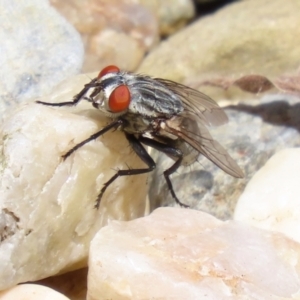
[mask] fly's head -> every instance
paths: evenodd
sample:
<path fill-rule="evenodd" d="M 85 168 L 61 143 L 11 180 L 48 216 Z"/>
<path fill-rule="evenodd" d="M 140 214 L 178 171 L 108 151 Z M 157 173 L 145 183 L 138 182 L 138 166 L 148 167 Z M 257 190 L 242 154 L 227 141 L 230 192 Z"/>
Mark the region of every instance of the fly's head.
<path fill-rule="evenodd" d="M 92 102 L 94 106 L 102 112 L 106 116 L 114 118 L 118 117 L 127 113 L 130 105 L 131 100 L 131 96 L 130 91 L 128 87 L 125 83 L 123 79 L 124 72 L 121 72 L 119 68 L 112 65 L 108 66 L 101 71 L 96 79 L 95 85 L 93 90 L 88 99 Z"/>

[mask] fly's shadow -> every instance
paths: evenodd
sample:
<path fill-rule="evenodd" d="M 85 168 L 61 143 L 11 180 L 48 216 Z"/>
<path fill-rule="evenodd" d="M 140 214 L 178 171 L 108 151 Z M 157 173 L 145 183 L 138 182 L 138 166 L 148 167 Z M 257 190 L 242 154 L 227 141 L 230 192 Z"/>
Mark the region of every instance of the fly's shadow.
<path fill-rule="evenodd" d="M 253 106 L 244 104 L 232 105 L 225 107 L 228 109 L 248 113 L 257 116 L 261 117 L 264 121 L 273 125 L 279 126 L 283 126 L 293 128 L 300 132 L 300 103 L 291 104 L 284 100 L 278 100 L 273 102 L 265 103 Z"/>
<path fill-rule="evenodd" d="M 176 173 L 172 178 L 172 182 L 174 187 L 177 191 L 178 197 L 185 203 L 189 203 L 192 207 L 191 203 L 198 203 L 212 188 L 214 184 L 214 180 L 211 172 L 203 170 L 198 170 L 186 171 L 184 172 Z M 150 211 L 153 211 L 155 208 L 163 206 L 168 206 L 172 203 L 172 199 L 169 193 L 167 184 L 162 180 L 162 176 L 161 171 L 162 167 L 155 170 L 151 177 L 150 184 L 149 194 L 150 206 Z"/>

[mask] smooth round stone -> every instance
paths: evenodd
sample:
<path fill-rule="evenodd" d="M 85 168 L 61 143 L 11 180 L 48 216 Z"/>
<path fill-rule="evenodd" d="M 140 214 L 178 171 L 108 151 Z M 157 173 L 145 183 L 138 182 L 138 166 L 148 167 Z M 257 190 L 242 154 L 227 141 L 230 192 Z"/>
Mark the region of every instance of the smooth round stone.
<path fill-rule="evenodd" d="M 44 300 L 66 300 L 70 299 L 66 297 L 60 293 L 54 290 L 44 286 L 35 284 L 25 284 L 21 285 L 18 285 L 8 290 L 2 291 L 0 291 L 0 300 L 39 300 L 43 299 Z"/>

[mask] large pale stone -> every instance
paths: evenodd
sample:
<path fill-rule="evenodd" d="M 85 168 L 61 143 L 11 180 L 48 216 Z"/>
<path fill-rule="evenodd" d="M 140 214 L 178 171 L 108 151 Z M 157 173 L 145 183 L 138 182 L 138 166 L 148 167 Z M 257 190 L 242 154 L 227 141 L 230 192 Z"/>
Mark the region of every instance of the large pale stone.
<path fill-rule="evenodd" d="M 12 288 L 11 289 L 0 292 L 0 300 L 54 300 L 66 300 L 70 299 L 61 294 L 47 287 L 39 285 L 33 284 L 22 284 L 24 285 L 19 285 Z"/>
<path fill-rule="evenodd" d="M 108 119 L 104 118 L 88 103 L 80 105 L 77 109 L 67 108 L 53 108 L 34 103 L 20 105 L 4 122 L 1 133 L 0 182 L 0 289 L 4 289 L 20 282 L 37 280 L 57 273 L 67 269 L 72 269 L 85 265 L 90 242 L 96 232 L 111 219 L 128 220 L 145 215 L 146 175 L 119 178 L 106 190 L 99 210 L 94 209 L 95 200 L 102 186 L 117 170 L 144 166 L 130 148 L 122 132 L 108 132 L 102 137 L 85 145 L 64 161 L 61 156 L 78 143 L 99 130 L 108 123 Z M 57 102 L 70 100 L 82 87 L 84 83 L 90 80 L 85 74 L 67 82 L 49 98 L 42 100 Z"/>
<path fill-rule="evenodd" d="M 281 232 L 294 239 L 300 242 L 300 176 L 300 148 L 282 150 L 275 154 L 253 177 L 246 187 L 244 192 L 238 201 L 234 216 L 235 220 L 239 220 L 258 227 Z"/>
<path fill-rule="evenodd" d="M 112 299 L 116 300 L 135 299 L 183 299 L 187 300 L 204 299 L 265 299 L 271 300 L 300 299 L 300 245 L 279 233 L 274 233 L 232 221 L 223 222 L 205 213 L 187 209 L 171 208 L 160 208 L 147 217 L 129 222 L 112 222 L 106 227 L 101 229 L 92 241 L 89 260 L 88 300 Z"/>

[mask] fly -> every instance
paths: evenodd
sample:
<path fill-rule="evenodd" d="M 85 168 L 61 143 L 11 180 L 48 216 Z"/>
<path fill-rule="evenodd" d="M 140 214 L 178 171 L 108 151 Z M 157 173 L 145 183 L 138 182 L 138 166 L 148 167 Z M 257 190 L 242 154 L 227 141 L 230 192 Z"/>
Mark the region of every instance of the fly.
<path fill-rule="evenodd" d="M 95 207 L 99 208 L 102 196 L 110 184 L 114 182 L 119 176 L 128 176 L 151 172 L 155 169 L 156 164 L 143 146 L 149 146 L 165 154 L 174 160 L 174 164 L 163 173 L 169 190 L 175 201 L 183 207 L 189 207 L 178 199 L 173 188 L 170 176 L 182 165 L 186 166 L 195 162 L 200 153 L 228 174 L 238 178 L 243 178 L 243 172 L 220 144 L 213 139 L 206 127 L 212 125 L 216 126 L 226 123 L 228 119 L 224 111 L 212 99 L 200 92 L 178 83 L 165 79 L 157 78 L 121 71 L 118 67 L 111 65 L 103 69 L 96 78 L 92 79 L 70 102 L 52 103 L 37 101 L 37 103 L 50 106 L 72 106 L 83 100 L 87 100 L 97 109 L 112 119 L 110 124 L 73 147 L 61 157 L 65 159 L 78 149 L 87 143 L 99 137 L 111 129 L 118 129 L 123 131 L 129 143 L 134 151 L 147 166 L 148 168 L 119 170 L 104 184 L 97 197 Z"/>

